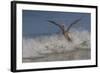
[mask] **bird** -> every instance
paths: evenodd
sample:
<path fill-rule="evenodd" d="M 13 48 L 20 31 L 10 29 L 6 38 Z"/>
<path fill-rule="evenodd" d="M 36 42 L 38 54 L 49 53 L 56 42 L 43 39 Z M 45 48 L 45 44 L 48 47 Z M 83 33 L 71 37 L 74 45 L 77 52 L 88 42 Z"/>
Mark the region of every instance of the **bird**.
<path fill-rule="evenodd" d="M 65 29 L 65 25 L 63 24 L 59 24 L 54 21 L 50 20 L 47 21 L 49 22 L 59 27 L 59 28 L 62 32 L 62 33 L 66 39 L 67 40 L 70 42 L 72 42 L 72 39 L 69 35 L 69 31 L 73 25 L 74 25 L 79 22 L 82 18 L 82 17 L 78 19 L 77 19 L 70 24 L 67 28 L 68 29 Z"/>

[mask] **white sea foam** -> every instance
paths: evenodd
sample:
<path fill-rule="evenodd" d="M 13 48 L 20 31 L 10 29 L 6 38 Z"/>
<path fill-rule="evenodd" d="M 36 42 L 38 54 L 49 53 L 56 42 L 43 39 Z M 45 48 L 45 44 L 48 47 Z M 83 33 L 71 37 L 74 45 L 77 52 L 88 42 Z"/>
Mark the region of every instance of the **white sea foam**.
<path fill-rule="evenodd" d="M 72 42 L 68 42 L 62 34 L 54 34 L 49 36 L 43 35 L 45 36 L 40 36 L 33 38 L 27 38 L 23 37 L 23 57 L 37 57 L 43 54 L 52 53 L 57 52 L 58 53 L 64 51 L 71 51 L 75 49 L 75 48 L 80 46 L 83 47 L 87 47 L 85 48 L 90 49 L 90 32 L 86 31 L 73 31 L 75 32 L 71 31 L 70 34 L 71 39 L 72 37 Z M 82 43 L 83 45 L 85 41 L 85 45 L 83 46 L 81 46 Z"/>

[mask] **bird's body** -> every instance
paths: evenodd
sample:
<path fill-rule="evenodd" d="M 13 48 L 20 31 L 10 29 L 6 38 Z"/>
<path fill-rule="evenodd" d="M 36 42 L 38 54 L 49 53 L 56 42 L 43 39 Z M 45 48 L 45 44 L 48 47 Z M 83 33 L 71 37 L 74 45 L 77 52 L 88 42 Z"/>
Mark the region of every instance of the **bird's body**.
<path fill-rule="evenodd" d="M 64 32 L 63 34 L 66 39 L 70 42 L 72 42 L 72 39 L 70 37 L 68 32 Z"/>
<path fill-rule="evenodd" d="M 64 25 L 62 31 L 61 29 L 62 33 L 66 39 L 67 40 L 71 42 L 72 42 L 72 40 L 69 35 L 69 32 L 66 31 L 64 27 Z"/>

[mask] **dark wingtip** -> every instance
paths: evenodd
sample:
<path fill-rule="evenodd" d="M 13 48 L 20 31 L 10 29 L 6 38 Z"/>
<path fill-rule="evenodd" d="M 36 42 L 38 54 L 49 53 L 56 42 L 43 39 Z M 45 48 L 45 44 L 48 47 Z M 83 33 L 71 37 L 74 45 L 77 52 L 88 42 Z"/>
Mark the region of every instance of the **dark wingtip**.
<path fill-rule="evenodd" d="M 57 24 L 57 23 L 51 20 L 46 20 L 49 22 L 53 24 Z"/>

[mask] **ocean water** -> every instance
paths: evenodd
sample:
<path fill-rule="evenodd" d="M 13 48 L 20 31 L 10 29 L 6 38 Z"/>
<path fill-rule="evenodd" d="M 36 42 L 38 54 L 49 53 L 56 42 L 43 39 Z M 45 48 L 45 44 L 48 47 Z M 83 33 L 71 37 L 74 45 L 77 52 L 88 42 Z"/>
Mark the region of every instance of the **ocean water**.
<path fill-rule="evenodd" d="M 27 62 L 38 62 L 53 61 L 62 61 L 67 60 L 65 61 L 70 60 L 79 60 L 90 59 L 91 57 L 91 47 L 90 43 L 91 45 L 90 41 L 91 43 L 90 36 L 90 32 L 86 31 L 87 30 L 82 31 L 78 31 L 74 30 L 76 31 L 71 31 L 69 35 L 71 37 L 72 41 L 72 42 L 67 41 L 63 35 L 61 33 L 59 34 L 55 33 L 57 34 L 46 34 L 42 35 L 28 36 L 23 36 L 23 41 L 22 56 L 22 60 L 24 63 Z"/>

